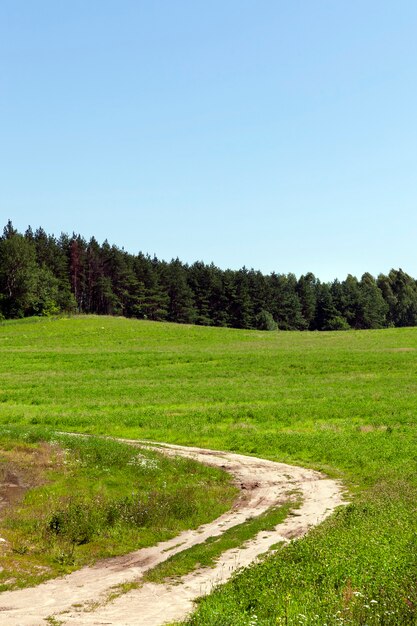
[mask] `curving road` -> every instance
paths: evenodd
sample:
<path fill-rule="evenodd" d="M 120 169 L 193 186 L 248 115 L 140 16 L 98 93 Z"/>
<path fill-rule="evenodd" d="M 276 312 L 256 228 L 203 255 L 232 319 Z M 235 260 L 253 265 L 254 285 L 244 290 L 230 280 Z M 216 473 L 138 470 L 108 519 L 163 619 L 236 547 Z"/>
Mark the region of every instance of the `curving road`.
<path fill-rule="evenodd" d="M 193 608 L 193 601 L 198 597 L 209 593 L 215 585 L 225 582 L 237 569 L 248 565 L 275 544 L 300 537 L 331 514 L 336 507 L 344 503 L 340 484 L 313 470 L 234 453 L 197 448 L 124 439 L 126 443 L 151 447 L 169 455 L 179 455 L 192 458 L 200 462 L 222 468 L 231 473 L 240 489 L 240 495 L 232 510 L 198 529 L 184 532 L 172 539 L 127 555 L 102 561 L 91 567 L 86 567 L 62 578 L 55 579 L 28 589 L 0 593 L 0 623 L 5 626 L 39 626 L 47 624 L 47 619 L 53 616 L 58 623 L 76 625 L 159 626 L 167 622 L 184 619 Z M 241 547 L 224 552 L 214 567 L 196 570 L 177 581 L 175 585 L 146 583 L 109 602 L 108 598 L 116 585 L 139 581 L 145 572 L 170 556 L 204 541 L 209 537 L 222 534 L 225 530 L 288 500 L 294 495 L 296 490 L 303 499 L 300 508 L 272 531 L 263 532 Z"/>

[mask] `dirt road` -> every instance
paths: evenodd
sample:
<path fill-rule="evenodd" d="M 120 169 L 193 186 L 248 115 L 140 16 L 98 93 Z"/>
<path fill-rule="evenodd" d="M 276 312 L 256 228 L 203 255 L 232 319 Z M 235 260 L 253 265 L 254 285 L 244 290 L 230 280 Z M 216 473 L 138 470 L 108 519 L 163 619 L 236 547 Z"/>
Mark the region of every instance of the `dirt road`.
<path fill-rule="evenodd" d="M 276 543 L 300 537 L 310 528 L 324 520 L 338 505 L 343 504 L 340 485 L 315 471 L 272 461 L 225 452 L 162 444 L 151 444 L 167 454 L 190 457 L 204 463 L 220 467 L 231 473 L 240 489 L 240 496 L 233 509 L 212 522 L 192 531 L 185 531 L 173 539 L 123 556 L 105 560 L 64 577 L 46 582 L 34 588 L 0 593 L 0 623 L 5 626 L 42 626 L 52 615 L 61 624 L 79 625 L 160 626 L 166 622 L 183 619 L 192 609 L 194 599 L 210 592 L 213 586 L 226 581 L 236 569 L 246 566 Z M 140 580 L 145 572 L 170 556 L 204 541 L 209 537 L 219 535 L 229 528 L 288 500 L 296 489 L 302 497 L 302 506 L 271 532 L 262 532 L 243 547 L 224 552 L 214 567 L 197 570 L 177 581 L 175 585 L 146 583 L 108 603 L 108 598 L 114 586 Z M 134 445 L 139 445 L 135 440 L 124 440 Z"/>

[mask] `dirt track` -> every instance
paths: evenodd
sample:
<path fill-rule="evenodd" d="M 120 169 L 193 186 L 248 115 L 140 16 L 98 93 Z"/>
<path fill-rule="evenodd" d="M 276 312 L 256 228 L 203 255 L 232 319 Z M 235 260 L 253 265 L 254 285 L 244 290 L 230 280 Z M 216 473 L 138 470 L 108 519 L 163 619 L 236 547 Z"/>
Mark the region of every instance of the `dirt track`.
<path fill-rule="evenodd" d="M 232 474 L 241 490 L 241 494 L 233 509 L 212 522 L 192 531 L 185 531 L 173 539 L 126 555 L 99 562 L 93 567 L 87 567 L 62 578 L 52 580 L 30 589 L 0 593 L 0 623 L 5 626 L 40 626 L 46 624 L 45 619 L 53 615 L 62 624 L 79 625 L 158 626 L 170 621 L 182 619 L 193 609 L 193 599 L 210 592 L 215 585 L 226 581 L 236 569 L 246 566 L 276 543 L 300 537 L 310 528 L 324 520 L 338 505 L 343 504 L 340 485 L 312 470 L 232 453 L 163 444 L 152 444 L 166 454 L 190 457 L 204 463 L 221 467 Z M 197 570 L 184 577 L 174 585 L 146 583 L 108 603 L 107 598 L 113 587 L 126 582 L 140 581 L 143 573 L 174 554 L 204 541 L 209 537 L 219 535 L 229 528 L 265 511 L 272 506 L 282 503 L 290 498 L 295 489 L 302 495 L 302 506 L 271 532 L 262 532 L 242 548 L 230 550 L 222 554 L 215 567 Z M 135 440 L 123 440 L 138 445 Z"/>

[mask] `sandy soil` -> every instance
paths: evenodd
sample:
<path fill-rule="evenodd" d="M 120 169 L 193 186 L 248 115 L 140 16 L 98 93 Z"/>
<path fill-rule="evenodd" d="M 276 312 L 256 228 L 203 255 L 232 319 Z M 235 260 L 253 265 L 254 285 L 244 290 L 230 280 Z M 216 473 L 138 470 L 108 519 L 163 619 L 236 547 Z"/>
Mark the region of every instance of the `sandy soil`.
<path fill-rule="evenodd" d="M 23 482 L 21 478 L 17 473 L 10 470 L 7 470 L 2 478 L 0 485 L 0 512 L 9 505 L 14 503 L 19 500 L 27 489 L 27 485 Z"/>
<path fill-rule="evenodd" d="M 5 626 L 42 626 L 47 618 L 53 616 L 62 624 L 79 625 L 158 626 L 170 621 L 183 619 L 193 608 L 193 601 L 198 597 L 209 593 L 215 585 L 225 582 L 236 570 L 250 563 L 276 543 L 300 537 L 331 514 L 337 506 L 343 504 L 341 486 L 335 481 L 324 477 L 316 471 L 232 453 L 163 444 L 151 444 L 167 454 L 191 457 L 203 463 L 221 467 L 232 474 L 240 490 L 240 495 L 233 509 L 212 522 L 192 531 L 186 531 L 173 539 L 123 556 L 99 562 L 94 567 L 86 567 L 67 576 L 46 582 L 34 588 L 0 593 L 0 623 Z M 174 554 L 204 541 L 209 537 L 219 535 L 229 528 L 265 511 L 272 506 L 283 503 L 293 496 L 295 489 L 302 495 L 302 506 L 271 532 L 262 532 L 241 548 L 225 551 L 213 568 L 199 569 L 172 584 L 159 584 L 147 583 L 109 602 L 108 598 L 116 585 L 138 581 L 146 571 Z M 123 440 L 136 445 L 137 441 Z"/>

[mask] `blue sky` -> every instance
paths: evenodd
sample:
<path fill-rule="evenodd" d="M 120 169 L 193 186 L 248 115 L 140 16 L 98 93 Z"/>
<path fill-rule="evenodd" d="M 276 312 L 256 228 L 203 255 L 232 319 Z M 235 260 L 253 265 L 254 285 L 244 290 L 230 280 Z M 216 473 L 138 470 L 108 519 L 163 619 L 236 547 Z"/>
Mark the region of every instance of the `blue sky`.
<path fill-rule="evenodd" d="M 244 265 L 267 272 L 315 273 L 322 281 L 368 271 L 376 275 L 400 267 L 417 278 L 417 3 L 413 1 L 323 0 L 69 0 L 2 0 L 0 7 L 0 216 L 2 225 L 10 218 L 21 231 L 29 224 L 55 234 L 74 231 L 119 245 L 132 253 L 141 250 L 165 259 L 201 260 L 236 269 Z"/>

